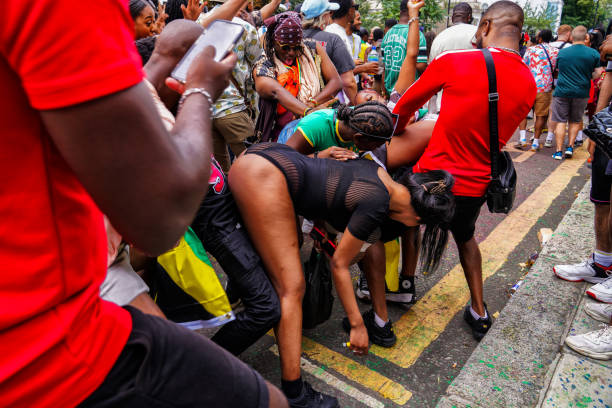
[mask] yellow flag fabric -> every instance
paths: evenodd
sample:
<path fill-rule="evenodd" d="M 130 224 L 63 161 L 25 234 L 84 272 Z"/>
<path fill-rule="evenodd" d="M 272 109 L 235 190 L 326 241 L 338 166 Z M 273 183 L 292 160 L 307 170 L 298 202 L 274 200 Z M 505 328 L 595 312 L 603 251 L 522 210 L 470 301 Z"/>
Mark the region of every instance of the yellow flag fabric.
<path fill-rule="evenodd" d="M 203 327 L 213 327 L 227 323 L 235 318 L 225 292 L 200 241 L 194 232 L 189 228 L 176 247 L 157 257 L 158 262 L 176 285 L 204 308 L 212 318 L 203 322 Z"/>
<path fill-rule="evenodd" d="M 386 243 L 385 244 L 386 269 L 385 278 L 386 284 L 388 289 L 392 291 L 399 291 L 399 272 L 400 250 L 400 244 L 399 239 L 395 239 Z"/>

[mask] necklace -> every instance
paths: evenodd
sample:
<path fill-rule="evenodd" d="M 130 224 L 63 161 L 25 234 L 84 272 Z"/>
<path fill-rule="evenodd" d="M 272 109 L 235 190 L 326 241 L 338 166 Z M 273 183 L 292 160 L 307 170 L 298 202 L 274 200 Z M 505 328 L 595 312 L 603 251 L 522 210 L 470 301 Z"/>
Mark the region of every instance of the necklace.
<path fill-rule="evenodd" d="M 520 53 L 517 51 L 513 49 L 505 47 L 499 46 L 492 46 L 492 48 L 496 48 L 509 52 L 516 54 L 517 56 L 521 57 Z"/>

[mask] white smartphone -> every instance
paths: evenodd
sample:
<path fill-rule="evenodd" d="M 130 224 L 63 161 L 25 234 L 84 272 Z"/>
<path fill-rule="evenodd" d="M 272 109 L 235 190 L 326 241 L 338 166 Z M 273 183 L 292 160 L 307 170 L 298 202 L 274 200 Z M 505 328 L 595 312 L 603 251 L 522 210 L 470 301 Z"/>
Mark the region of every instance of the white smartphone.
<path fill-rule="evenodd" d="M 244 30 L 243 26 L 239 24 L 224 20 L 214 20 L 204 33 L 196 40 L 171 73 L 172 77 L 184 83 L 186 80 L 188 70 L 195 57 L 201 53 L 207 47 L 212 45 L 215 49 L 215 55 L 214 60 L 219 61 L 225 57 L 233 48 L 242 35 Z"/>

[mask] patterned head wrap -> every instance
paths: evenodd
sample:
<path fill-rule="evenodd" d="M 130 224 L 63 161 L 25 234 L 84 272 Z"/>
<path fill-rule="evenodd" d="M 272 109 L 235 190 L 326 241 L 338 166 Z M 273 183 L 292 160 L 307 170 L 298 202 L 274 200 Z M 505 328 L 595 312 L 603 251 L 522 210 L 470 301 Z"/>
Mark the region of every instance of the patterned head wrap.
<path fill-rule="evenodd" d="M 274 30 L 274 40 L 282 44 L 293 45 L 300 45 L 302 41 L 303 35 L 301 23 L 302 23 L 298 13 L 292 11 L 288 11 L 277 15 L 270 19 L 266 20 L 266 22 L 273 19 L 275 20 L 270 22 L 269 27 Z"/>

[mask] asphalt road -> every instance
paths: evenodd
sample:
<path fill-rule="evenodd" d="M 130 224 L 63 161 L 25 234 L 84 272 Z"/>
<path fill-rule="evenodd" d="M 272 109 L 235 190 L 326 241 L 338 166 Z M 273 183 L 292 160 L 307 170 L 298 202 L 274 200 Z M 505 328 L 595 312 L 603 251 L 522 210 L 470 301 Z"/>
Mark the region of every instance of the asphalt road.
<path fill-rule="evenodd" d="M 434 407 L 449 385 L 462 368 L 477 344 L 461 316 L 469 296 L 454 244 L 451 239 L 440 270 L 430 275 L 416 274 L 417 303 L 410 307 L 389 304 L 389 311 L 399 343 L 392 349 L 371 348 L 369 355 L 358 358 L 341 345 L 349 339 L 340 326 L 344 313 L 337 297 L 331 319 L 315 329 L 304 331 L 303 375 L 316 389 L 336 396 L 343 407 Z M 522 152 L 509 147 L 519 178 L 515 207 L 509 215 L 491 214 L 484 205 L 475 232 L 483 253 L 485 301 L 491 314 L 501 311 L 511 296 L 509 290 L 525 272 L 521 265 L 541 247 L 536 233 L 542 228 L 555 228 L 571 205 L 575 197 L 590 176 L 584 148 L 578 148 L 574 159 L 559 162 L 551 159 L 552 149 L 543 148 L 537 153 Z M 280 385 L 280 370 L 273 337 L 267 335 L 240 357 L 274 384 Z M 360 303 L 362 311 L 368 310 L 371 305 Z M 513 146 L 517 139 L 516 135 L 508 145 Z"/>

